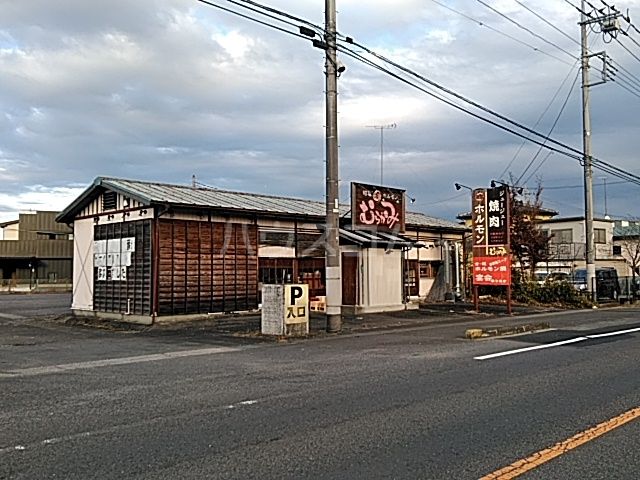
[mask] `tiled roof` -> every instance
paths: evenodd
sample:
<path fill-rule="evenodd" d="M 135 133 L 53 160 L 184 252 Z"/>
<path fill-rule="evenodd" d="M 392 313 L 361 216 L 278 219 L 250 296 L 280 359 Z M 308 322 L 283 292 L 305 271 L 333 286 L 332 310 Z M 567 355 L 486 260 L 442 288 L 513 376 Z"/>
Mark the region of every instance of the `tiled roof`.
<path fill-rule="evenodd" d="M 208 208 L 279 215 L 321 218 L 325 216 L 325 202 L 286 197 L 221 190 L 215 188 L 150 182 L 114 178 L 98 177 L 90 187 L 58 216 L 58 221 L 69 221 L 89 202 L 105 189 L 112 190 L 137 200 L 144 204 L 170 204 L 175 206 Z M 463 231 L 465 227 L 449 221 L 433 217 L 417 212 L 406 212 L 406 225 Z M 340 216 L 347 219 L 350 215 L 350 206 L 343 203 L 340 207 Z"/>
<path fill-rule="evenodd" d="M 622 226 L 615 226 L 613 232 L 613 237 L 636 237 L 640 236 L 640 224 L 632 224 L 634 225 Z"/>

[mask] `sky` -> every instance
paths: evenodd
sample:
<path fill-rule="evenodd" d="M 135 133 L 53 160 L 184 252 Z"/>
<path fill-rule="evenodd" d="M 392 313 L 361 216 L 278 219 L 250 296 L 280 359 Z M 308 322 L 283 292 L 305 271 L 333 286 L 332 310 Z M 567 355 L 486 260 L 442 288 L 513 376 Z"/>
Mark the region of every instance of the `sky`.
<path fill-rule="evenodd" d="M 325 167 L 324 51 L 313 46 L 311 42 L 193 0 L 58 0 L 0 1 L 0 222 L 17 218 L 19 210 L 62 210 L 100 175 L 189 185 L 192 181 L 222 189 L 323 200 Z M 361 45 L 434 82 L 523 125 L 581 151 L 582 147 L 582 115 L 577 63 L 579 39 L 577 0 L 394 0 L 337 0 L 339 33 L 352 37 L 359 44 L 345 46 L 362 55 Z M 471 187 L 488 187 L 492 178 L 515 182 L 532 192 L 542 184 L 544 205 L 566 217 L 584 214 L 582 168 L 578 160 L 544 150 L 537 154 L 538 146 L 469 115 L 381 71 L 344 54 L 338 54 L 346 69 L 339 79 L 339 162 L 342 202 L 349 202 L 349 182 L 379 183 L 382 162 L 385 185 L 402 188 L 415 200 L 410 209 L 450 220 L 470 209 L 470 191 L 454 189 L 455 182 Z M 589 34 L 591 52 L 606 51 L 619 71 L 615 80 L 590 88 L 593 156 L 640 175 L 637 153 L 640 142 L 640 34 L 621 19 L 629 34 L 614 40 L 596 31 Z M 640 187 L 594 170 L 595 216 L 602 216 L 606 213 L 615 218 L 640 217 Z M 267 5 L 323 27 L 325 6 L 322 1 L 270 0 Z M 295 27 L 266 18 L 224 0 L 211 2 L 295 32 Z M 631 15 L 640 17 L 640 0 L 628 0 L 615 6 Z M 590 71 L 593 82 L 599 80 L 602 62 L 594 57 Z"/>

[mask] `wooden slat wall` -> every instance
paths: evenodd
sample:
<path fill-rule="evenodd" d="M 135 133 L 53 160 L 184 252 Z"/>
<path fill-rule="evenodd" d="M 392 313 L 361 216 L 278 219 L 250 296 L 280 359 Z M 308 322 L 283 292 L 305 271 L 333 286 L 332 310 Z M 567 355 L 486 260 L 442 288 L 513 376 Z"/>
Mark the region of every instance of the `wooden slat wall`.
<path fill-rule="evenodd" d="M 94 294 L 93 304 L 96 311 L 123 313 L 127 312 L 127 300 L 130 300 L 130 313 L 136 315 L 151 315 L 152 264 L 151 231 L 152 225 L 150 220 L 141 221 L 95 225 L 94 240 L 105 240 L 117 238 L 136 237 L 135 251 L 132 256 L 132 265 L 127 268 L 127 281 L 97 281 L 97 268 L 94 268 Z"/>
<path fill-rule="evenodd" d="M 158 315 L 196 314 L 247 310 L 257 308 L 257 229 L 256 225 L 162 219 L 159 223 L 159 245 L 160 251 L 158 297 Z"/>

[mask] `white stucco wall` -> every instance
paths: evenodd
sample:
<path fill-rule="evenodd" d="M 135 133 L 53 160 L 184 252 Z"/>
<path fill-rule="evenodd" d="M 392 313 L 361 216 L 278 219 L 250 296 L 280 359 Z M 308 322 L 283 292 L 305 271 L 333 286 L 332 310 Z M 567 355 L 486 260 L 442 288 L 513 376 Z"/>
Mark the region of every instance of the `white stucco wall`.
<path fill-rule="evenodd" d="M 72 310 L 93 310 L 93 259 L 94 219 L 84 219 L 74 221 L 74 244 L 73 267 L 73 287 Z"/>
<path fill-rule="evenodd" d="M 401 250 L 386 251 L 383 249 L 364 249 L 361 254 L 362 269 L 361 286 L 361 298 L 363 306 L 368 307 L 402 305 L 402 285 L 401 254 Z"/>

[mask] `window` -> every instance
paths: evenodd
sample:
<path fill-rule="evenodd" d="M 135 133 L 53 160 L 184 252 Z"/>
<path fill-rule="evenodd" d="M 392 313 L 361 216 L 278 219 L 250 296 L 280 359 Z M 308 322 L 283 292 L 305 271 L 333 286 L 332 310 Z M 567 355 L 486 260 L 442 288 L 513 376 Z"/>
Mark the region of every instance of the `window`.
<path fill-rule="evenodd" d="M 559 244 L 572 243 L 573 241 L 573 229 L 559 229 L 557 230 L 551 230 L 551 243 Z"/>
<path fill-rule="evenodd" d="M 596 228 L 594 230 L 594 242 L 598 244 L 605 244 L 606 242 L 606 229 L 602 229 Z"/>
<path fill-rule="evenodd" d="M 419 274 L 421 278 L 435 278 L 437 274 L 438 268 L 440 262 L 421 261 L 419 265 Z"/>
<path fill-rule="evenodd" d="M 614 245 L 612 251 L 613 255 L 622 255 L 622 247 L 619 245 Z"/>

